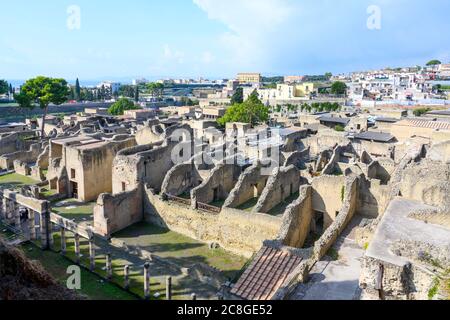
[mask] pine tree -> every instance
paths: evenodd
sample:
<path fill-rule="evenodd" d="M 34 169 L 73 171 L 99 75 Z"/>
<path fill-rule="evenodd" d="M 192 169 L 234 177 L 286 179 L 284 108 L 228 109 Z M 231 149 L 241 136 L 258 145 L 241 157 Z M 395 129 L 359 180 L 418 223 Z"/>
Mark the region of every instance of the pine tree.
<path fill-rule="evenodd" d="M 136 103 L 139 102 L 139 87 L 137 86 L 136 85 L 134 98 Z"/>
<path fill-rule="evenodd" d="M 80 82 L 79 84 L 79 80 L 77 77 L 75 87 L 75 98 L 78 102 L 80 99 L 81 93 Z"/>

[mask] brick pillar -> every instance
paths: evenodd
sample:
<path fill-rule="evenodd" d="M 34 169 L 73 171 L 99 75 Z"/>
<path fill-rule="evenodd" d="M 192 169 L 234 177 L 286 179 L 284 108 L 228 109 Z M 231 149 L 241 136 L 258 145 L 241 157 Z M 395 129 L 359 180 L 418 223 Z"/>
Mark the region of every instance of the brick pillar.
<path fill-rule="evenodd" d="M 112 279 L 112 264 L 111 255 L 112 254 L 108 253 L 106 255 L 106 265 L 107 279 L 110 280 Z"/>
<path fill-rule="evenodd" d="M 145 299 L 149 299 L 150 297 L 150 276 L 149 271 L 150 265 L 147 261 L 144 266 L 144 293 Z"/>
<path fill-rule="evenodd" d="M 125 290 L 129 290 L 129 265 L 125 265 L 124 270 L 124 286 Z"/>
<path fill-rule="evenodd" d="M 78 234 L 75 234 L 74 237 L 74 247 L 76 263 L 79 264 L 80 264 L 80 244 L 79 242 L 80 238 Z"/>
<path fill-rule="evenodd" d="M 66 237 L 65 228 L 63 227 L 62 226 L 60 230 L 61 244 L 61 255 L 65 255 L 66 253 Z"/>
<path fill-rule="evenodd" d="M 91 237 L 89 240 L 89 250 L 90 266 L 90 270 L 93 271 L 95 270 L 95 256 L 94 237 Z"/>

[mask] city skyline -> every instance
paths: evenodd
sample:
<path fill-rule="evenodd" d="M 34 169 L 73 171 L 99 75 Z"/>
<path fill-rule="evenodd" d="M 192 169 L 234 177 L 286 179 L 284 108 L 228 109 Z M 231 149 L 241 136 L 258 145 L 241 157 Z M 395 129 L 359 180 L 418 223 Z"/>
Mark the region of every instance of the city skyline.
<path fill-rule="evenodd" d="M 439 59 L 446 63 L 450 61 L 450 36 L 442 30 L 448 30 L 450 23 L 444 18 L 450 7 L 448 2 L 440 0 L 424 3 L 417 1 L 348 1 L 337 7 L 326 1 L 265 0 L 228 1 L 200 0 L 164 2 L 132 0 L 127 6 L 109 5 L 103 1 L 92 3 L 82 0 L 76 2 L 47 0 L 39 3 L 28 3 L 24 1 L 5 3 L 3 7 L 5 14 L 0 23 L 3 30 L 10 26 L 9 31 L 0 35 L 0 64 L 1 76 L 9 80 L 21 80 L 41 74 L 67 78 L 73 80 L 77 77 L 86 81 L 109 80 L 129 80 L 135 77 L 158 78 L 230 78 L 240 71 L 256 71 L 265 75 L 343 73 L 367 69 L 415 65 L 424 65 L 429 59 Z M 376 19 L 374 28 L 368 25 Z"/>

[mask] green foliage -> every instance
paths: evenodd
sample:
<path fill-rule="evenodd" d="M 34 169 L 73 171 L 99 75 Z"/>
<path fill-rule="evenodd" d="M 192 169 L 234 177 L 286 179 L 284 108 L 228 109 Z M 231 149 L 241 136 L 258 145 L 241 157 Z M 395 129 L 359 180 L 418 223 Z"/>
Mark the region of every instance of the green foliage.
<path fill-rule="evenodd" d="M 180 101 L 183 105 L 184 106 L 195 106 L 199 105 L 199 101 L 197 100 L 193 100 L 187 97 L 182 97 Z"/>
<path fill-rule="evenodd" d="M 33 79 L 27 80 L 25 84 L 22 86 L 20 94 L 15 95 L 15 99 L 19 104 L 20 107 L 33 109 L 36 105 L 45 110 L 51 102 L 56 105 L 59 105 L 67 101 L 70 90 L 65 79 L 57 79 L 40 76 Z"/>
<path fill-rule="evenodd" d="M 413 114 L 417 117 L 419 117 L 427 113 L 432 110 L 429 108 L 418 108 L 413 111 Z"/>
<path fill-rule="evenodd" d="M 436 277 L 433 281 L 433 285 L 428 292 L 428 299 L 431 300 L 435 297 L 439 290 L 440 282 L 439 278 Z"/>
<path fill-rule="evenodd" d="M 431 66 L 440 65 L 441 63 L 441 61 L 435 59 L 430 61 L 425 65 L 427 66 Z"/>
<path fill-rule="evenodd" d="M 343 203 L 345 199 L 345 186 L 342 186 L 341 191 L 341 199 Z"/>
<path fill-rule="evenodd" d="M 364 244 L 363 248 L 366 252 L 369 246 L 369 243 L 367 242 L 365 243 Z"/>
<path fill-rule="evenodd" d="M 340 132 L 344 132 L 345 130 L 345 129 L 341 124 L 340 126 L 339 124 L 335 126 L 335 131 Z"/>
<path fill-rule="evenodd" d="M 246 101 L 240 104 L 235 104 L 228 109 L 223 117 L 218 119 L 219 125 L 224 126 L 228 123 L 233 122 L 239 122 L 251 124 L 253 126 L 255 126 L 262 123 L 266 123 L 269 119 L 269 108 L 265 106 L 259 99 L 256 89 L 249 97 Z"/>
<path fill-rule="evenodd" d="M 153 99 L 160 100 L 163 98 L 164 90 L 165 86 L 161 83 L 148 83 L 147 85 L 147 89 L 148 91 L 151 95 Z"/>
<path fill-rule="evenodd" d="M 121 98 L 111 106 L 108 110 L 108 112 L 112 115 L 118 116 L 119 115 L 123 115 L 126 110 L 133 110 L 140 109 L 140 107 L 136 106 L 133 102 L 125 98 Z"/>
<path fill-rule="evenodd" d="M 118 92 L 120 96 L 131 98 L 135 98 L 136 88 L 135 86 L 129 85 L 124 85 L 120 87 Z"/>
<path fill-rule="evenodd" d="M 75 89 L 75 100 L 79 101 L 81 97 L 81 89 L 78 77 L 76 80 Z"/>
<path fill-rule="evenodd" d="M 4 94 L 8 93 L 9 89 L 9 87 L 8 82 L 4 80 L 0 80 L 0 94 Z"/>
<path fill-rule="evenodd" d="M 328 250 L 327 255 L 333 260 L 331 261 L 335 261 L 339 260 L 339 254 L 337 250 L 333 247 L 332 247 Z"/>
<path fill-rule="evenodd" d="M 236 91 L 233 95 L 231 99 L 231 103 L 232 105 L 237 104 L 243 103 L 243 88 L 240 87 L 236 89 Z"/>
<path fill-rule="evenodd" d="M 343 82 L 339 81 L 337 81 L 332 84 L 331 91 L 332 94 L 341 95 L 346 94 L 347 89 L 347 85 Z"/>

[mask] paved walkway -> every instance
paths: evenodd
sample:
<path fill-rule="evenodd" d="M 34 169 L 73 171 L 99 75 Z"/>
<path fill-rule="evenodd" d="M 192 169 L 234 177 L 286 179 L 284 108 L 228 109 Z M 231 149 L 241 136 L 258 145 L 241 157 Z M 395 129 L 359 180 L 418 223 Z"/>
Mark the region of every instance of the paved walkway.
<path fill-rule="evenodd" d="M 339 259 L 332 262 L 330 258 L 326 257 L 315 265 L 312 270 L 310 281 L 306 284 L 300 284 L 292 296 L 292 299 L 297 300 L 360 300 L 359 278 L 361 269 L 360 264 L 362 258 L 364 254 L 364 250 L 359 247 L 355 242 L 352 232 L 353 228 L 359 221 L 357 218 L 343 233 L 334 246 L 339 255 Z"/>

